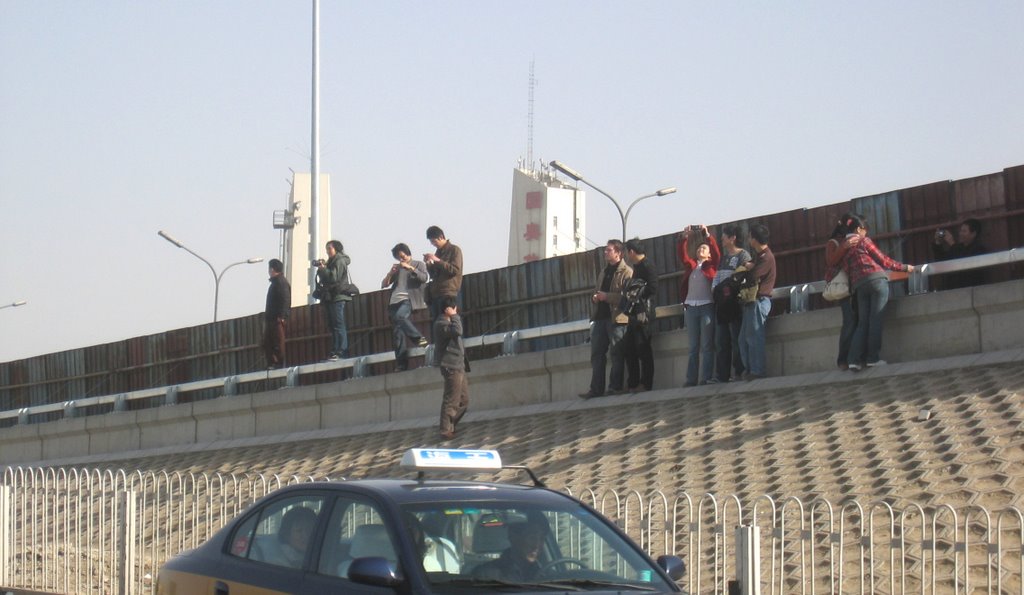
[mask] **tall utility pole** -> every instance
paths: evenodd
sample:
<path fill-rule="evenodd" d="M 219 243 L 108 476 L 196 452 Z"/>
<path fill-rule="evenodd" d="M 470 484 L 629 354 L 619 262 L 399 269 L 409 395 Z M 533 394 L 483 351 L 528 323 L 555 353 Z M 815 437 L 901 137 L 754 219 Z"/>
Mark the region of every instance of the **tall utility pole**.
<path fill-rule="evenodd" d="M 319 166 L 319 0 L 313 0 L 312 64 L 312 112 L 311 151 L 311 211 L 309 219 L 310 235 L 309 260 L 313 261 L 319 258 L 320 240 L 318 232 L 319 226 L 319 201 L 320 189 Z M 309 284 L 309 304 L 316 303 L 312 296 L 316 283 L 316 269 L 310 266 L 308 278 Z"/>
<path fill-rule="evenodd" d="M 526 170 L 530 172 L 534 172 L 533 149 L 534 115 L 534 91 L 535 87 L 534 66 L 534 61 L 532 58 L 530 63 L 529 86 L 528 109 L 528 131 L 526 163 Z"/>

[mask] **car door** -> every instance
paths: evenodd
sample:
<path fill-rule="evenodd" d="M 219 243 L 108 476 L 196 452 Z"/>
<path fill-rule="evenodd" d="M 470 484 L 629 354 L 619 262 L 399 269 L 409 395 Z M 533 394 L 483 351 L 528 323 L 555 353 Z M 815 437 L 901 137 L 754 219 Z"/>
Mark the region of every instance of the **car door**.
<path fill-rule="evenodd" d="M 348 579 L 347 571 L 353 561 L 360 558 L 375 557 L 384 558 L 398 574 L 405 575 L 400 559 L 400 549 L 395 531 L 397 527 L 381 505 L 368 497 L 354 493 L 342 493 L 335 498 L 330 517 L 326 521 L 316 560 L 303 580 L 303 593 L 314 594 L 330 593 L 379 594 L 410 593 L 408 582 L 397 587 L 389 587 L 359 584 Z"/>

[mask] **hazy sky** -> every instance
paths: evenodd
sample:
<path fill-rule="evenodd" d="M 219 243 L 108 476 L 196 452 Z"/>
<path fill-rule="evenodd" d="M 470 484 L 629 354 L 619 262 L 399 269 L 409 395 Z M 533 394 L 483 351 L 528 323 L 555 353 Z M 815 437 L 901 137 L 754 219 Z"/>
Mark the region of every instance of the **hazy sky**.
<path fill-rule="evenodd" d="M 985 174 L 1024 163 L 1023 2 L 864 1 L 850 2 L 519 1 L 326 2 L 321 5 L 322 171 L 332 176 L 334 234 L 351 254 L 353 279 L 365 290 L 376 288 L 391 262 L 389 247 L 403 240 L 418 253 L 429 250 L 424 228 L 437 223 L 464 249 L 467 273 L 505 266 L 512 169 L 526 153 L 529 67 L 535 61 L 534 157 L 565 162 L 624 203 L 665 186 L 678 186 L 678 194 L 641 203 L 630 217 L 630 235 L 657 236 L 696 222 L 712 223 L 834 202 L 923 183 Z M 0 310 L 0 362 L 206 323 L 212 320 L 214 278 L 203 263 L 157 236 L 164 229 L 220 268 L 245 258 L 278 256 L 280 236 L 272 227 L 272 211 L 285 208 L 290 170 L 308 171 L 310 148 L 311 0 L 0 0 L 0 203 L 2 218 L 0 304 L 26 298 L 28 306 Z M 221 282 L 220 319 L 262 312 L 267 284 L 265 263 L 232 268 Z M 620 224 L 611 202 L 589 192 L 587 237 L 597 244 L 617 235 Z"/>

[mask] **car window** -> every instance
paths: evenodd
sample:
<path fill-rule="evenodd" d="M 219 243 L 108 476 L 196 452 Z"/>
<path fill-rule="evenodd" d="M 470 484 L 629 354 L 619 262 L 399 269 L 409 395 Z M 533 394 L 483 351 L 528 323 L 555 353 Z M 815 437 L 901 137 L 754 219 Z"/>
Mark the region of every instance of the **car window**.
<path fill-rule="evenodd" d="M 382 557 L 389 561 L 396 570 L 398 566 L 398 549 L 377 505 L 371 501 L 352 496 L 345 495 L 338 498 L 326 528 L 324 542 L 316 571 L 322 574 L 347 578 L 348 570 L 353 560 L 366 557 Z"/>
<path fill-rule="evenodd" d="M 482 588 L 499 582 L 520 584 L 551 583 L 572 586 L 602 586 L 634 589 L 667 588 L 660 575 L 635 547 L 586 508 L 576 505 L 548 508 L 490 502 L 474 505 L 467 502 L 452 501 L 411 504 L 402 507 L 406 527 L 423 558 L 423 568 L 436 593 L 445 593 L 476 584 Z M 416 537 L 421 530 L 422 539 Z"/>
<path fill-rule="evenodd" d="M 267 503 L 239 526 L 230 540 L 229 554 L 243 558 L 283 567 L 302 568 L 307 552 L 311 550 L 320 514 L 324 509 L 325 497 L 313 495 L 300 495 L 274 500 Z"/>

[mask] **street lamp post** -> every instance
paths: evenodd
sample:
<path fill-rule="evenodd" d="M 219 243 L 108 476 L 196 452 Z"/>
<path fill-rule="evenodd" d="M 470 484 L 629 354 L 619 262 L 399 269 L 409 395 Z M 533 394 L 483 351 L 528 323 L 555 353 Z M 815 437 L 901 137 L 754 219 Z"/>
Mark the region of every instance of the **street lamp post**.
<path fill-rule="evenodd" d="M 157 233 L 166 240 L 179 248 L 183 249 L 204 262 L 210 269 L 215 281 L 214 323 L 218 320 L 219 285 L 222 277 L 232 267 L 244 264 L 254 264 L 263 262 L 264 258 L 250 258 L 246 260 L 229 264 L 218 274 L 212 264 L 207 260 L 184 245 L 179 241 L 162 230 Z"/>
<path fill-rule="evenodd" d="M 618 201 L 613 197 L 587 180 L 578 172 L 556 160 L 550 162 L 550 166 L 578 182 L 582 182 L 600 193 L 612 201 L 618 212 L 622 225 L 622 240 L 624 243 L 627 239 L 627 222 L 630 213 L 637 203 L 645 199 L 656 196 L 663 196 L 677 192 L 677 187 L 671 187 L 660 189 L 653 193 L 641 196 L 633 200 L 624 212 Z"/>
<path fill-rule="evenodd" d="M 12 307 L 17 307 L 22 306 L 27 304 L 27 300 L 17 300 L 17 301 L 7 304 L 0 305 L 0 309 Z"/>

